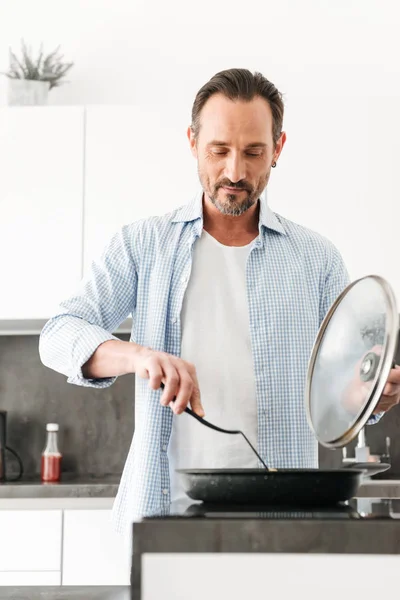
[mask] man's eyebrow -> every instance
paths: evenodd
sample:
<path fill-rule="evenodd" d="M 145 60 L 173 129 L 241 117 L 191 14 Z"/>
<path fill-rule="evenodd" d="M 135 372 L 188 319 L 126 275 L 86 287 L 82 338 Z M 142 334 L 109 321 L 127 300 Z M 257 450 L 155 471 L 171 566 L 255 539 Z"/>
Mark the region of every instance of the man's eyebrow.
<path fill-rule="evenodd" d="M 246 148 L 259 147 L 265 148 L 268 147 L 268 144 L 261 142 L 256 142 L 254 143 L 253 143 L 246 145 Z"/>
<path fill-rule="evenodd" d="M 209 146 L 221 146 L 225 147 L 229 146 L 229 143 L 222 141 L 218 140 L 214 140 L 208 143 Z M 246 145 L 246 148 L 253 148 L 257 147 L 266 148 L 268 145 L 266 143 L 260 142 L 255 142 Z"/>

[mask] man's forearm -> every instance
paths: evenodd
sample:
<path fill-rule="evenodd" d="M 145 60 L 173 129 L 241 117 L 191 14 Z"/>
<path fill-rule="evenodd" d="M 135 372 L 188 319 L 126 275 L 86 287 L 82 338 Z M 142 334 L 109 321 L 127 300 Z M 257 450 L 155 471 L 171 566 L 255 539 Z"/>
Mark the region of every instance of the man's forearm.
<path fill-rule="evenodd" d="M 82 370 L 83 376 L 87 379 L 96 379 L 114 377 L 135 372 L 134 362 L 138 352 L 142 347 L 132 342 L 128 342 L 117 340 L 109 340 L 100 344 L 89 360 L 83 365 Z"/>

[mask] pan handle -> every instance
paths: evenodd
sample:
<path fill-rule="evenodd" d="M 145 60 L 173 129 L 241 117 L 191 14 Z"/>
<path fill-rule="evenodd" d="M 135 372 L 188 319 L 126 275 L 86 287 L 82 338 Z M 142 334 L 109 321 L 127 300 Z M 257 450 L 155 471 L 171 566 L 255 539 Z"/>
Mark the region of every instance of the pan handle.
<path fill-rule="evenodd" d="M 211 423 L 198 415 L 188 407 L 184 408 L 184 412 L 185 412 L 197 420 L 202 424 L 216 431 L 221 432 L 227 434 L 239 434 L 243 436 L 245 440 L 268 472 L 270 470 L 249 440 L 243 432 L 239 430 L 229 430 L 221 428 Z M 165 387 L 163 383 L 161 383 L 161 390 Z"/>
<path fill-rule="evenodd" d="M 391 467 L 390 463 L 371 462 L 363 463 L 359 463 L 355 462 L 353 463 L 349 463 L 343 466 L 342 469 L 353 470 L 359 470 L 363 471 L 365 475 L 369 475 L 370 476 L 386 471 Z"/>

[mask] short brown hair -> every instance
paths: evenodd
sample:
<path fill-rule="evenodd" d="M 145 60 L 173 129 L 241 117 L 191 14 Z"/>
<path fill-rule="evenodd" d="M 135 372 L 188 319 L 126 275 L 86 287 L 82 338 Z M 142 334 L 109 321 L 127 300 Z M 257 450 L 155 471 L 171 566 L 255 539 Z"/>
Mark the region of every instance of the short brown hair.
<path fill-rule="evenodd" d="M 282 128 L 284 108 L 282 95 L 274 85 L 259 72 L 252 73 L 246 69 L 241 69 L 236 68 L 218 72 L 198 91 L 192 109 L 192 121 L 191 128 L 196 139 L 200 129 L 200 116 L 202 109 L 209 98 L 216 93 L 220 93 L 232 100 L 238 100 L 251 101 L 254 97 L 259 96 L 265 99 L 268 103 L 272 112 L 273 122 L 273 142 L 276 144 L 282 132 Z"/>

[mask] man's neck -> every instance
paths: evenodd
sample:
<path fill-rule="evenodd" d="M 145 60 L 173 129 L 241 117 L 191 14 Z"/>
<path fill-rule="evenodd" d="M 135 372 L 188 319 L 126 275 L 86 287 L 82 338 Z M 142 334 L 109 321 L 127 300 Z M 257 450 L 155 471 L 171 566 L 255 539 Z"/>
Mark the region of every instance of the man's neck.
<path fill-rule="evenodd" d="M 232 246 L 243 246 L 248 244 L 258 236 L 259 212 L 259 201 L 240 216 L 225 215 L 218 210 L 208 198 L 206 194 L 203 194 L 203 228 L 223 245 Z"/>

